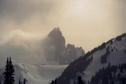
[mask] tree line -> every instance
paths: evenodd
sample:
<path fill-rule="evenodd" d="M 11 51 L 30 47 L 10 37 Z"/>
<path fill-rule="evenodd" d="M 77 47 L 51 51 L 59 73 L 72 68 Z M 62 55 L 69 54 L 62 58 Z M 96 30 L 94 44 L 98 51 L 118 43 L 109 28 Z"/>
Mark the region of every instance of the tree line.
<path fill-rule="evenodd" d="M 101 69 L 97 72 L 96 73 L 91 79 L 92 80 L 88 83 L 91 84 L 126 84 L 126 64 L 114 65 L 109 64 L 106 68 L 103 68 Z"/>
<path fill-rule="evenodd" d="M 2 76 L 3 76 L 3 80 L 0 81 L 0 84 L 15 84 L 15 71 L 14 66 L 12 62 L 11 57 L 9 58 L 7 58 L 6 65 L 5 64 L 5 69 Z M 17 84 L 26 84 L 27 80 L 24 78 L 23 80 L 19 79 L 19 83 Z"/>

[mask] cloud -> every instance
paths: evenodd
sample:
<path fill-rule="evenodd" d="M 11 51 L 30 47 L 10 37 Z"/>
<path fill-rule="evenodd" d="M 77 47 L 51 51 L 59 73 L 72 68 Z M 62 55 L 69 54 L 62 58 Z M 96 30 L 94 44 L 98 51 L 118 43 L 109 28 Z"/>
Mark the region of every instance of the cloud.
<path fill-rule="evenodd" d="M 66 42 L 64 36 L 63 36 L 61 31 L 57 28 L 56 28 L 50 32 L 45 38 L 45 39 L 42 38 L 39 40 L 33 37 L 30 40 L 29 37 L 29 33 L 28 35 L 24 35 L 25 33 L 21 31 L 16 31 L 3 39 L 1 43 L 0 41 L 0 63 L 4 63 L 4 61 L 6 58 L 11 56 L 17 63 L 22 63 L 39 64 L 67 64 L 71 63 L 71 62 L 79 57 L 84 55 L 84 52 L 82 48 L 76 47 L 74 45 L 70 44 L 66 45 Z M 21 34 L 18 34 L 19 33 Z"/>
<path fill-rule="evenodd" d="M 52 1 L 48 0 L 0 0 L 0 57 L 2 60 L 1 59 L 1 63 L 3 59 L 6 59 L 6 57 L 11 56 L 17 61 L 20 62 L 24 62 L 33 63 L 33 59 L 35 62 L 36 63 L 45 63 L 44 52 L 43 54 L 43 49 L 40 43 L 41 43 L 40 40 L 43 41 L 42 38 L 42 34 L 37 32 L 40 32 L 46 30 L 47 27 L 44 26 L 51 22 L 49 22 L 48 18 L 50 18 L 50 15 L 54 14 L 55 11 L 54 11 L 58 4 L 56 3 L 59 1 L 55 0 Z M 45 32 L 44 35 L 46 35 Z"/>
<path fill-rule="evenodd" d="M 124 20 L 125 14 L 124 12 L 125 8 L 125 0 L 121 0 L 122 2 L 124 5 L 118 3 L 120 0 L 0 0 L 0 44 L 3 46 L 9 43 L 8 47 L 10 46 L 13 50 L 13 46 L 18 46 L 23 45 L 25 49 L 21 49 L 22 51 L 25 50 L 27 51 L 26 46 L 29 46 L 29 43 L 40 42 L 38 41 L 43 39 L 42 38 L 46 36 L 50 30 L 56 26 L 59 26 L 63 32 L 67 43 L 73 43 L 77 45 L 77 46 L 81 46 L 80 45 L 88 51 L 96 46 L 109 39 L 116 36 L 116 35 L 125 31 L 126 31 L 125 24 L 125 18 Z M 39 43 L 35 43 L 37 44 L 33 46 L 35 47 L 41 46 L 40 45 Z M 33 48 L 29 48 L 30 52 L 33 52 Z M 38 48 L 40 54 L 42 48 Z M 6 51 L 6 47 L 2 49 Z M 14 44 L 18 44 L 19 45 L 14 45 Z M 122 8 L 118 7 L 123 7 L 123 10 Z M 10 45 L 11 42 L 11 47 Z"/>
<path fill-rule="evenodd" d="M 31 37 L 35 37 L 36 36 L 41 37 L 46 35 L 45 33 L 43 34 L 42 35 L 41 30 L 42 32 L 49 29 L 48 26 L 49 23 L 50 25 L 50 22 L 48 18 L 52 19 L 51 18 L 50 14 L 51 15 L 56 11 L 54 11 L 58 4 L 57 5 L 57 0 L 49 1 L 51 0 L 0 0 L 0 40 L 1 42 L 3 38 L 5 38 L 7 39 L 9 35 L 11 36 L 13 35 L 14 37 L 15 32 L 16 32 L 21 35 L 23 34 L 21 33 L 23 33 L 27 36 L 28 34 L 31 34 Z M 18 32 L 21 31 L 22 31 L 22 32 Z M 30 39 L 30 35 L 29 36 Z"/>
<path fill-rule="evenodd" d="M 56 0 L 50 1 L 52 0 L 0 0 L 0 40 L 2 35 L 3 36 L 9 33 L 9 34 L 15 31 L 19 30 L 24 32 L 27 33 L 25 34 L 30 33 L 34 35 L 39 34 L 41 36 L 45 36 L 49 30 L 50 29 L 51 29 L 59 23 L 57 21 L 59 13 L 63 1 Z M 40 32 L 44 32 L 44 34 L 42 33 Z M 19 34 L 21 33 L 19 32 L 18 32 Z M 56 25 L 54 24 L 57 23 Z"/>
<path fill-rule="evenodd" d="M 36 14 L 41 14 L 41 15 L 43 18 L 47 16 L 48 16 L 48 15 L 51 10 L 52 8 L 53 10 L 53 6 L 55 6 L 53 2 L 54 1 L 46 0 L 0 0 L 0 17 L 3 19 L 12 20 L 16 20 L 14 21 L 19 22 L 29 18 L 33 15 Z"/>
<path fill-rule="evenodd" d="M 0 62 L 1 61 L 0 63 L 4 63 L 4 61 L 6 58 L 11 56 L 15 62 L 16 61 L 18 63 L 26 63 L 37 64 L 41 64 L 45 63 L 45 59 L 43 55 L 44 55 L 42 52 L 42 50 L 43 52 L 42 47 L 40 51 L 40 47 L 37 46 L 41 46 L 40 45 L 37 40 L 33 39 L 34 38 L 30 39 L 26 39 L 29 37 L 25 37 L 24 39 L 23 34 L 21 37 L 20 33 L 18 36 L 18 33 L 15 33 L 15 35 L 8 36 L 3 38 L 2 41 L 4 41 L 0 43 L 0 60 L 1 58 Z M 41 51 L 41 54 L 38 53 L 40 53 Z"/>

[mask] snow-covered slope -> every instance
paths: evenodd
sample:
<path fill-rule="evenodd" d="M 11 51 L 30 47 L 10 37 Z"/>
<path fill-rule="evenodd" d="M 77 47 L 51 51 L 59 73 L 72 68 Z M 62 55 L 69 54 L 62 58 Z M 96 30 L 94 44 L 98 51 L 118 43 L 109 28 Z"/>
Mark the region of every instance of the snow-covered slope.
<path fill-rule="evenodd" d="M 43 65 L 39 66 L 41 65 L 36 65 L 22 64 L 16 64 L 15 66 L 14 64 L 15 70 L 15 84 L 18 84 L 19 80 L 19 78 L 22 82 L 24 78 L 27 80 L 27 84 L 49 84 L 50 81 L 59 76 L 66 67 L 68 65 Z M 0 77 L 3 77 L 2 74 L 4 70 L 4 68 L 2 68 L 0 73 L 1 75 Z"/>
<path fill-rule="evenodd" d="M 51 80 L 59 76 L 63 71 L 66 67 L 68 65 L 30 65 L 26 64 L 28 65 L 24 64 L 26 65 L 22 64 L 21 64 L 20 68 L 21 66 L 27 73 L 26 75 L 23 71 L 23 77 L 24 77 L 28 80 L 28 84 L 49 84 L 50 80 Z"/>
<path fill-rule="evenodd" d="M 117 39 L 112 39 L 111 41 L 106 44 L 105 45 L 103 49 L 99 50 L 92 54 L 93 56 L 93 60 L 92 62 L 84 72 L 86 76 L 84 77 L 87 78 L 89 80 L 92 76 L 93 75 L 100 69 L 107 66 L 110 62 L 111 65 L 116 65 L 126 63 L 126 51 L 125 53 L 126 47 L 126 36 L 122 36 L 122 38 L 121 36 L 119 40 L 118 39 L 119 37 L 115 38 Z M 105 60 L 107 61 L 105 63 L 101 63 L 102 57 L 103 56 L 105 56 L 105 58 L 102 59 Z M 106 56 L 105 55 L 108 51 L 108 54 Z"/>
<path fill-rule="evenodd" d="M 125 64 L 126 62 L 126 34 L 122 34 L 124 35 L 118 36 L 118 37 L 111 40 L 94 49 L 86 54 L 85 57 L 82 57 L 76 60 L 68 66 L 62 74 L 57 80 L 58 84 L 63 84 L 62 82 L 64 81 L 65 84 L 69 84 L 72 83 L 73 79 L 74 81 L 78 75 L 80 75 L 84 78 L 83 79 L 87 81 L 90 80 L 93 75 L 97 72 L 104 67 L 105 67 L 109 64 L 114 65 Z M 74 71 L 74 73 L 72 73 L 70 72 Z"/>

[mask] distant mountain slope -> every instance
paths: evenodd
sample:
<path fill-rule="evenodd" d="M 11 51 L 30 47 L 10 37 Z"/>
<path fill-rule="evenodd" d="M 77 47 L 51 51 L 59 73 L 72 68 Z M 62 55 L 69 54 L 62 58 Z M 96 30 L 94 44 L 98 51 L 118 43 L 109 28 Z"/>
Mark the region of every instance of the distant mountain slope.
<path fill-rule="evenodd" d="M 43 65 L 39 66 L 41 65 L 36 65 L 22 64 L 16 64 L 14 65 L 15 71 L 14 75 L 15 77 L 15 84 L 19 84 L 19 78 L 22 82 L 24 78 L 27 79 L 27 84 L 49 84 L 50 80 L 54 79 L 54 78 L 59 76 L 67 66 L 68 65 Z M 4 66 L 0 71 L 0 81 L 2 82 L 4 78 L 3 79 Z"/>
<path fill-rule="evenodd" d="M 77 77 L 77 76 L 81 75 L 86 82 L 90 81 L 93 75 L 97 74 L 95 73 L 97 72 L 101 69 L 105 67 L 107 67 L 108 64 L 114 65 L 125 64 L 126 62 L 126 34 L 122 34 L 124 35 L 121 35 L 116 38 L 112 39 L 109 41 L 105 43 L 104 43 L 100 46 L 87 53 L 84 57 L 81 57 L 70 64 L 64 71 L 61 76 L 57 79 L 57 83 L 60 84 L 73 84 L 73 81 L 75 81 Z"/>

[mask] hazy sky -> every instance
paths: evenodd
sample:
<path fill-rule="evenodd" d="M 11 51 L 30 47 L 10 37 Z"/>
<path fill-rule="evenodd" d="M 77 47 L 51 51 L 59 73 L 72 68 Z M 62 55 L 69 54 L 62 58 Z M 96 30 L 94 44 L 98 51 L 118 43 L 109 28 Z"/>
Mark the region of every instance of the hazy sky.
<path fill-rule="evenodd" d="M 122 32 L 126 32 L 125 24 L 126 12 L 126 0 L 0 0 L 0 43 L 5 43 L 13 39 L 21 39 L 29 41 L 27 42 L 32 42 L 40 39 L 47 35 L 54 27 L 60 27 L 68 43 L 72 43 L 78 46 L 82 46 L 86 51 L 91 49 L 95 47 L 105 41 L 109 40 L 109 39 L 118 35 L 122 33 Z M 20 44 L 20 41 L 16 41 L 17 44 Z"/>

